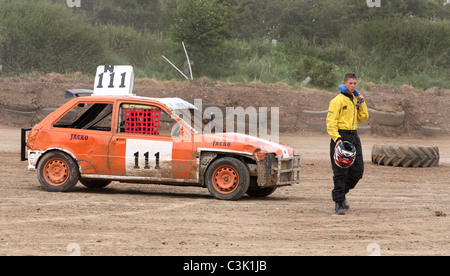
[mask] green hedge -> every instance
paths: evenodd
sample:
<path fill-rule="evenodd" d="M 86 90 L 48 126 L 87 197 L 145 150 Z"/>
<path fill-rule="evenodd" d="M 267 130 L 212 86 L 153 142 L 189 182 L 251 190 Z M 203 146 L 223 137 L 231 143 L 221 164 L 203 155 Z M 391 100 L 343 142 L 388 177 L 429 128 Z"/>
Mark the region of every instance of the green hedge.
<path fill-rule="evenodd" d="M 65 73 L 69 71 L 86 71 L 90 72 L 94 71 L 98 64 L 102 63 L 106 53 L 106 47 L 98 30 L 90 25 L 85 17 L 80 14 L 75 14 L 68 8 L 60 5 L 31 1 L 12 1 L 0 3 L 0 27 L 3 31 L 3 41 L 1 49 L 1 58 L 5 73 L 10 74 L 32 72 L 32 71 Z"/>
<path fill-rule="evenodd" d="M 320 43 L 313 39 L 296 35 L 281 38 L 275 47 L 267 37 L 245 41 L 227 37 L 207 52 L 185 41 L 191 58 L 194 62 L 193 72 L 195 78 L 207 77 L 213 79 L 234 82 L 244 82 L 259 81 L 265 83 L 285 82 L 291 85 L 298 85 L 309 75 L 312 79 L 311 86 L 335 89 L 346 72 L 356 72 L 360 78 L 360 84 L 366 81 L 398 85 L 407 84 L 424 89 L 434 86 L 450 88 L 450 21 L 440 19 L 427 19 L 401 15 L 383 19 L 379 17 L 359 20 L 347 25 L 337 36 Z M 173 78 L 184 80 L 161 56 L 165 55 L 182 70 L 186 58 L 181 43 L 171 40 L 168 33 L 160 33 L 155 30 L 138 30 L 134 27 L 100 23 L 87 15 L 87 11 L 68 8 L 65 2 L 18 0 L 0 0 L 0 62 L 3 66 L 2 75 L 16 75 L 36 71 L 46 73 L 50 72 L 65 73 L 80 71 L 92 75 L 99 64 L 129 64 L 134 66 L 136 76 L 168 80 Z M 376 13 L 377 9 L 363 8 Z M 188 37 L 180 36 L 184 41 Z"/>
<path fill-rule="evenodd" d="M 370 78 L 396 84 L 400 82 L 406 82 L 419 88 L 427 88 L 431 86 L 438 85 L 449 88 L 450 60 L 450 25 L 448 21 L 434 21 L 411 17 L 404 17 L 370 21 L 357 26 L 348 38 L 348 45 L 355 51 L 361 70 L 365 70 Z"/>

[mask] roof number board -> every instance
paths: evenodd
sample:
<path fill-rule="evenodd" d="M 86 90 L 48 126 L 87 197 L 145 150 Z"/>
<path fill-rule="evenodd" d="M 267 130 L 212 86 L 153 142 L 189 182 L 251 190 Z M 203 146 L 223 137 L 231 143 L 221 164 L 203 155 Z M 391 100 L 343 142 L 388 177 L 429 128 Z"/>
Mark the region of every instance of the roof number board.
<path fill-rule="evenodd" d="M 128 96 L 133 95 L 134 73 L 132 66 L 99 66 L 97 70 L 94 87 L 94 95 L 99 96 Z"/>

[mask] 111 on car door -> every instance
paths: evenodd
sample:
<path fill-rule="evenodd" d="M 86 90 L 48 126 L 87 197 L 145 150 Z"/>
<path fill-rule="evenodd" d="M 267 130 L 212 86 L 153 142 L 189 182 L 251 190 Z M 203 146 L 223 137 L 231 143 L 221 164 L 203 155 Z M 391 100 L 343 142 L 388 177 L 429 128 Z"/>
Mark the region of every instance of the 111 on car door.
<path fill-rule="evenodd" d="M 196 174 L 191 175 L 196 168 L 190 168 L 188 164 L 196 165 L 195 160 L 187 160 L 192 158 L 192 143 L 176 143 L 172 138 L 171 133 L 175 120 L 171 124 L 161 121 L 161 116 L 169 116 L 160 107 L 156 106 L 141 104 L 133 104 L 123 103 L 119 109 L 117 130 L 111 140 L 109 148 L 109 162 L 112 174 L 114 175 L 130 177 L 130 179 L 135 179 L 147 181 L 174 181 L 182 176 L 186 182 L 196 178 Z M 184 163 L 185 173 L 181 176 L 180 165 Z"/>

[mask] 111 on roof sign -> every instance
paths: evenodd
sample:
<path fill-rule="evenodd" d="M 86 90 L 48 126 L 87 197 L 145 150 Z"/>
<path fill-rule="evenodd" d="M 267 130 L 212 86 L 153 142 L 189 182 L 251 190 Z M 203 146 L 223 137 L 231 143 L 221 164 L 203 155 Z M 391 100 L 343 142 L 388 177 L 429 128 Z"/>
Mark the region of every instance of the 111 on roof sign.
<path fill-rule="evenodd" d="M 133 95 L 134 73 L 132 66 L 99 66 L 97 70 L 94 87 L 94 95 L 99 96 L 126 96 Z"/>

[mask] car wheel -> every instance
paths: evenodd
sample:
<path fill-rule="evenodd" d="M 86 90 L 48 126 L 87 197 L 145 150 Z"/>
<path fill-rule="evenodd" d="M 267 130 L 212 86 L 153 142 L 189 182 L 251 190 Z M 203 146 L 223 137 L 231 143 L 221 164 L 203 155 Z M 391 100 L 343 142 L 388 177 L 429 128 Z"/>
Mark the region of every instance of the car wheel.
<path fill-rule="evenodd" d="M 208 189 L 211 194 L 218 199 L 225 200 L 239 200 L 247 191 L 250 184 L 250 176 L 248 168 L 244 163 L 237 159 L 228 157 L 224 157 L 217 160 L 212 163 L 207 170 L 205 176 L 205 182 Z"/>
<path fill-rule="evenodd" d="M 73 189 L 77 183 L 79 179 L 79 172 L 77 163 L 69 156 L 67 154 L 57 151 L 46 153 L 40 161 L 38 167 L 38 179 L 43 189 L 50 192 L 67 192 Z"/>

